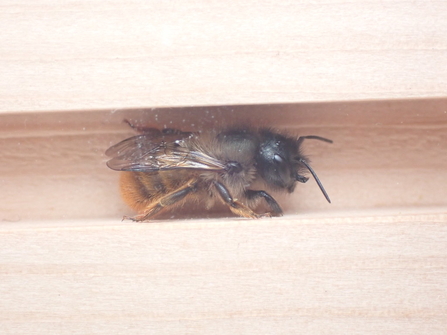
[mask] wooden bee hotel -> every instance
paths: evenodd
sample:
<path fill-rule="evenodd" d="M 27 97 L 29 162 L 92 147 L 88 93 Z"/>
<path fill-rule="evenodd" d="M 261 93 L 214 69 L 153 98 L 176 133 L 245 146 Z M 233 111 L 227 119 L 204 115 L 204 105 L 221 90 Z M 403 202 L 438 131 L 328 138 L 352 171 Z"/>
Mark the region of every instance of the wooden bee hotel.
<path fill-rule="evenodd" d="M 0 334 L 446 334 L 447 324 L 447 26 L 447 3 L 407 1 L 357 2 L 192 1 L 162 2 L 115 1 L 94 4 L 85 0 L 66 4 L 47 0 L 35 3 L 3 1 L 0 93 L 0 262 Z"/>

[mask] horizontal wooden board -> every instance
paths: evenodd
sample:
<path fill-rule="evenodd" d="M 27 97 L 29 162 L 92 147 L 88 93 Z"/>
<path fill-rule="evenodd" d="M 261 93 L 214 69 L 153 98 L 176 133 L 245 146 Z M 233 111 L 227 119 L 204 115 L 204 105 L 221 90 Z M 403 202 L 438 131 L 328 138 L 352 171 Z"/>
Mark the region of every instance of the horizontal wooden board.
<path fill-rule="evenodd" d="M 64 110 L 246 104 L 425 97 L 445 97 L 447 93 L 447 17 L 447 3 L 443 1 L 327 1 L 323 2 L 254 0 L 238 2 L 216 1 L 112 1 L 100 2 L 82 1 L 62 2 L 47 0 L 37 2 L 2 0 L 0 15 L 0 62 L 2 69 L 0 80 L 0 112 Z"/>
<path fill-rule="evenodd" d="M 439 213 L 399 214 L 395 212 L 365 211 L 362 216 L 292 216 L 271 220 L 194 220 L 145 224 L 136 224 L 96 220 L 14 223 L 0 224 L 0 329 L 3 334 L 148 334 L 294 334 L 301 333 L 324 334 L 444 334 L 447 327 L 447 216 Z"/>

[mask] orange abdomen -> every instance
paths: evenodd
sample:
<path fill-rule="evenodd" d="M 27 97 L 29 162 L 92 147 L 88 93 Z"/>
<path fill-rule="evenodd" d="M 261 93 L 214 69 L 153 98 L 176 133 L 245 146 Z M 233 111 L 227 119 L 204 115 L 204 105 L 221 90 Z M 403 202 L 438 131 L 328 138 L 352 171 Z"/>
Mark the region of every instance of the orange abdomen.
<path fill-rule="evenodd" d="M 120 185 L 121 195 L 126 204 L 137 212 L 141 212 L 151 204 L 159 200 L 164 196 L 174 191 L 190 179 L 187 172 L 179 171 L 168 171 L 159 173 L 137 172 L 121 172 Z"/>

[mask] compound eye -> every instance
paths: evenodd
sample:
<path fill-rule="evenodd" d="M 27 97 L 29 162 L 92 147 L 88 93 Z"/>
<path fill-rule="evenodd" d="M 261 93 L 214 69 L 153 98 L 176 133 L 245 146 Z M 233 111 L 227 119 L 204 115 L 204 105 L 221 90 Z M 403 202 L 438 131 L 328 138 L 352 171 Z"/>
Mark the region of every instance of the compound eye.
<path fill-rule="evenodd" d="M 280 156 L 276 154 L 274 156 L 274 161 L 278 163 L 283 163 L 284 161 L 284 159 Z"/>

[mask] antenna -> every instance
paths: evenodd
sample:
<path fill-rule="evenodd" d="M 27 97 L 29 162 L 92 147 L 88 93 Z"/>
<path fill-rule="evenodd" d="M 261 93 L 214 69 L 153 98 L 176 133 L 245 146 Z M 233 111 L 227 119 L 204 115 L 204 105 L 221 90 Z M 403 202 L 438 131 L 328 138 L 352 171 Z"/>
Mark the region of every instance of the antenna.
<path fill-rule="evenodd" d="M 297 160 L 304 165 L 310 172 L 314 178 L 323 194 L 328 202 L 331 203 L 331 201 L 321 182 L 318 177 L 314 170 L 311 167 L 304 159 L 300 158 Z"/>
<path fill-rule="evenodd" d="M 305 139 L 313 139 L 323 141 L 329 143 L 333 143 L 333 141 L 329 139 L 322 137 L 314 135 L 310 135 L 306 136 L 300 136 L 297 141 L 299 147 L 304 140 Z"/>

